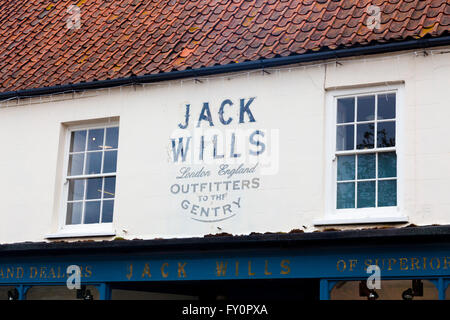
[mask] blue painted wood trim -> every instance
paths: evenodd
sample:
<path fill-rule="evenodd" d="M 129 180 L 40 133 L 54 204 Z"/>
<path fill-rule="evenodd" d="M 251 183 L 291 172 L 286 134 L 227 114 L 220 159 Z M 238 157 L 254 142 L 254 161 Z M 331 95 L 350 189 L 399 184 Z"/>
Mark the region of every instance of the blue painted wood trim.
<path fill-rule="evenodd" d="M 16 287 L 18 288 L 17 289 L 19 294 L 18 300 L 26 300 L 26 296 L 27 292 L 31 287 L 31 286 L 20 285 Z"/>
<path fill-rule="evenodd" d="M 320 282 L 320 300 L 329 300 L 330 298 L 330 292 L 329 288 L 328 281 L 327 279 L 321 279 Z"/>
<path fill-rule="evenodd" d="M 444 280 L 443 278 L 439 278 L 438 281 L 438 299 L 441 300 L 445 300 L 445 291 Z"/>
<path fill-rule="evenodd" d="M 0 258 L 0 285 L 38 285 L 55 284 L 65 285 L 67 278 L 67 267 L 74 264 L 80 266 L 82 271 L 81 284 L 92 284 L 118 282 L 163 281 L 255 279 L 311 278 L 322 279 L 367 279 L 366 267 L 371 264 L 379 264 L 381 271 L 381 279 L 434 278 L 450 278 L 450 243 L 410 245 L 406 246 L 361 246 L 308 248 L 300 249 L 257 250 L 189 251 L 152 254 L 153 253 L 131 254 L 107 254 L 42 256 L 9 256 Z"/>
<path fill-rule="evenodd" d="M 100 298 L 100 300 L 111 300 L 111 288 L 109 284 L 105 283 L 102 283 L 97 286 L 99 292 Z"/>

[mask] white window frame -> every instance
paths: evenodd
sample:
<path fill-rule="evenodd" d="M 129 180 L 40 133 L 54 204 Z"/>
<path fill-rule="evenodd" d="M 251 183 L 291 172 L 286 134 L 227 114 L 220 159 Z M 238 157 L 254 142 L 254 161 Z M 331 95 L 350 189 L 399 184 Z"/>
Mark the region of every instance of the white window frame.
<path fill-rule="evenodd" d="M 394 85 L 378 86 L 358 88 L 334 90 L 326 93 L 325 126 L 326 139 L 325 168 L 325 210 L 324 217 L 314 221 L 315 225 L 363 224 L 368 223 L 395 223 L 408 222 L 408 218 L 405 214 L 404 210 L 403 187 L 404 181 L 403 177 L 404 163 L 404 137 L 403 133 L 404 107 L 404 84 Z M 337 193 L 337 171 L 336 140 L 337 98 L 386 93 L 391 93 L 396 92 L 396 115 L 395 119 L 396 137 L 396 143 L 395 147 L 389 148 L 383 148 L 383 150 L 395 150 L 397 154 L 397 206 L 393 207 L 360 208 L 342 209 L 336 209 Z M 368 150 L 368 153 L 379 153 L 374 145 L 374 149 Z M 357 152 L 349 152 L 349 154 L 354 154 Z"/>
<path fill-rule="evenodd" d="M 114 227 L 114 218 L 116 215 L 116 195 L 114 198 L 113 222 L 109 223 L 82 224 L 72 225 L 66 225 L 67 207 L 69 183 L 68 174 L 70 141 L 72 132 L 76 131 L 114 127 L 119 127 L 119 135 L 118 139 L 120 140 L 120 127 L 118 121 L 110 122 L 101 122 L 93 124 L 69 126 L 66 130 L 64 153 L 63 178 L 63 189 L 61 193 L 62 197 L 60 202 L 60 206 L 58 218 L 58 231 L 45 237 L 49 239 L 54 238 L 78 237 L 101 236 L 114 236 L 116 233 Z M 117 181 L 118 167 L 116 167 L 116 172 L 112 174 L 102 174 L 80 175 L 75 177 L 80 178 L 90 178 L 110 176 L 116 176 L 116 188 L 117 186 Z M 117 160 L 119 157 L 119 150 L 117 153 Z"/>

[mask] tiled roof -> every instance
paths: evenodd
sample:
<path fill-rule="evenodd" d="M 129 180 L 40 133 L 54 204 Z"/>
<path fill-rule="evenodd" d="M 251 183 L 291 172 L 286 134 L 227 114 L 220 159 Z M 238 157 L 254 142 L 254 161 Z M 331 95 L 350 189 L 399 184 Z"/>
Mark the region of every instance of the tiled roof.
<path fill-rule="evenodd" d="M 325 48 L 332 49 L 379 42 L 439 36 L 450 32 L 450 0 L 363 0 L 359 1 L 341 0 L 116 0 L 82 0 L 77 2 L 64 0 L 0 0 L 0 92 L 110 79 L 183 70 L 298 54 Z M 368 8 L 371 4 L 380 7 L 380 28 L 368 28 Z M 68 28 L 67 19 L 75 23 L 75 10 L 68 12 L 70 5 L 78 5 L 80 15 L 80 28 Z"/>

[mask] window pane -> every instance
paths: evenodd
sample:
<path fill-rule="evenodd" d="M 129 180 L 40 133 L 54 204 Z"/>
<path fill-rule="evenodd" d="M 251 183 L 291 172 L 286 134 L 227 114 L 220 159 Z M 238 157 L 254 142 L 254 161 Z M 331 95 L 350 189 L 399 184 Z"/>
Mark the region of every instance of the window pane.
<path fill-rule="evenodd" d="M 355 100 L 352 96 L 352 98 L 342 98 L 337 100 L 337 123 L 341 123 L 354 122 L 354 118 Z"/>
<path fill-rule="evenodd" d="M 348 150 L 353 150 L 354 148 L 354 126 L 352 125 L 346 125 L 344 126 L 338 126 L 337 128 L 336 145 L 336 149 L 337 151 Z"/>
<path fill-rule="evenodd" d="M 384 147 L 391 147 L 395 146 L 395 122 L 391 121 L 387 122 L 380 122 L 378 123 L 377 134 L 377 145 L 379 148 Z"/>
<path fill-rule="evenodd" d="M 358 155 L 358 179 L 374 179 L 376 174 L 375 172 L 376 162 L 376 155 L 374 154 L 365 154 L 363 155 Z"/>
<path fill-rule="evenodd" d="M 85 170 L 85 174 L 97 174 L 101 172 L 101 170 L 102 152 L 89 152 L 91 153 L 87 153 L 86 166 Z"/>
<path fill-rule="evenodd" d="M 92 129 L 94 130 L 89 130 L 88 145 L 88 150 L 99 150 L 103 149 L 103 145 L 104 129 Z"/>
<path fill-rule="evenodd" d="M 349 180 L 354 180 L 355 178 L 355 157 L 354 155 L 351 155 L 347 156 L 338 156 L 337 161 L 338 159 L 337 174 L 337 179 L 338 181 Z"/>
<path fill-rule="evenodd" d="M 338 183 L 337 186 L 337 209 L 350 208 L 354 208 L 355 206 L 355 185 L 354 181 L 349 183 Z"/>
<path fill-rule="evenodd" d="M 370 149 L 374 148 L 374 123 L 369 123 L 367 124 L 361 124 L 357 125 L 357 149 Z"/>
<path fill-rule="evenodd" d="M 119 129 L 118 127 L 114 127 L 112 128 L 107 128 L 106 131 L 106 138 L 105 149 L 118 148 L 118 135 Z"/>
<path fill-rule="evenodd" d="M 82 202 L 76 202 L 72 203 L 67 203 L 67 209 L 66 224 L 68 225 L 75 224 L 79 224 L 81 223 L 82 209 Z"/>
<path fill-rule="evenodd" d="M 95 223 L 99 223 L 100 215 L 100 201 L 91 201 L 89 202 L 85 202 L 85 216 L 84 223 L 87 224 Z"/>
<path fill-rule="evenodd" d="M 86 130 L 82 130 L 84 131 L 75 131 L 71 133 L 71 137 L 70 152 L 76 152 L 85 151 L 86 139 Z"/>
<path fill-rule="evenodd" d="M 103 173 L 107 173 L 116 172 L 117 152 L 118 151 L 105 151 L 104 163 L 103 168 Z"/>
<path fill-rule="evenodd" d="M 102 223 L 108 223 L 112 222 L 113 214 L 113 212 L 114 200 L 105 200 L 104 202 L 103 200 Z"/>
<path fill-rule="evenodd" d="M 92 179 L 87 179 L 86 195 L 86 199 L 99 199 L 101 198 L 102 188 L 102 178 L 96 178 Z"/>
<path fill-rule="evenodd" d="M 396 180 L 384 180 L 382 181 L 378 181 L 378 205 L 379 207 L 388 206 L 396 206 L 397 204 L 397 189 Z"/>
<path fill-rule="evenodd" d="M 357 187 L 358 185 L 358 190 L 357 207 L 360 208 L 371 207 L 375 207 L 375 181 L 370 181 L 366 182 L 358 182 Z"/>
<path fill-rule="evenodd" d="M 396 177 L 396 153 L 394 152 L 388 152 L 384 153 L 379 153 L 378 156 L 378 177 L 381 178 Z"/>
<path fill-rule="evenodd" d="M 84 194 L 84 186 L 85 180 L 83 179 L 80 179 L 76 180 L 70 180 L 69 183 L 69 194 L 68 199 L 69 201 L 76 200 L 83 200 Z"/>
<path fill-rule="evenodd" d="M 374 120 L 375 106 L 375 96 L 360 96 L 362 97 L 358 97 L 357 110 L 357 121 L 367 121 Z"/>
<path fill-rule="evenodd" d="M 84 156 L 84 154 L 74 154 L 69 156 L 68 175 L 70 176 L 81 175 L 83 174 Z"/>
<path fill-rule="evenodd" d="M 104 181 L 104 191 L 103 198 L 114 198 L 115 194 L 115 184 L 116 178 L 114 177 L 106 177 Z"/>
<path fill-rule="evenodd" d="M 378 119 L 391 119 L 395 118 L 396 114 L 396 108 L 395 93 L 390 93 L 392 94 L 382 94 L 378 95 L 378 99 L 377 116 Z"/>

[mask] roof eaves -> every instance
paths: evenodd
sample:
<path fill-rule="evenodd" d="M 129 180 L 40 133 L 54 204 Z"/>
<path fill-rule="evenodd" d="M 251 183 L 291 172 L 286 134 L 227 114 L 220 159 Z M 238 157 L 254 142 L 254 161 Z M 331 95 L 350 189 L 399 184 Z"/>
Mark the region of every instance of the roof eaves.
<path fill-rule="evenodd" d="M 217 65 L 206 67 L 138 76 L 134 75 L 129 77 L 94 81 L 60 85 L 48 87 L 33 88 L 14 91 L 0 92 L 0 101 L 4 100 L 22 98 L 28 98 L 42 95 L 57 94 L 87 90 L 109 88 L 120 86 L 137 84 L 152 83 L 180 79 L 201 77 L 233 72 L 246 71 L 257 69 L 262 69 L 316 61 L 351 57 L 356 56 L 385 53 L 405 50 L 422 49 L 432 47 L 450 45 L 450 35 L 445 35 L 438 37 L 425 37 L 418 39 L 412 39 L 400 41 L 395 41 L 383 43 L 374 43 L 362 46 L 360 45 L 334 49 L 323 48 L 322 50 L 308 52 L 298 55 L 292 55 L 281 57 L 248 61 L 223 65 Z"/>

